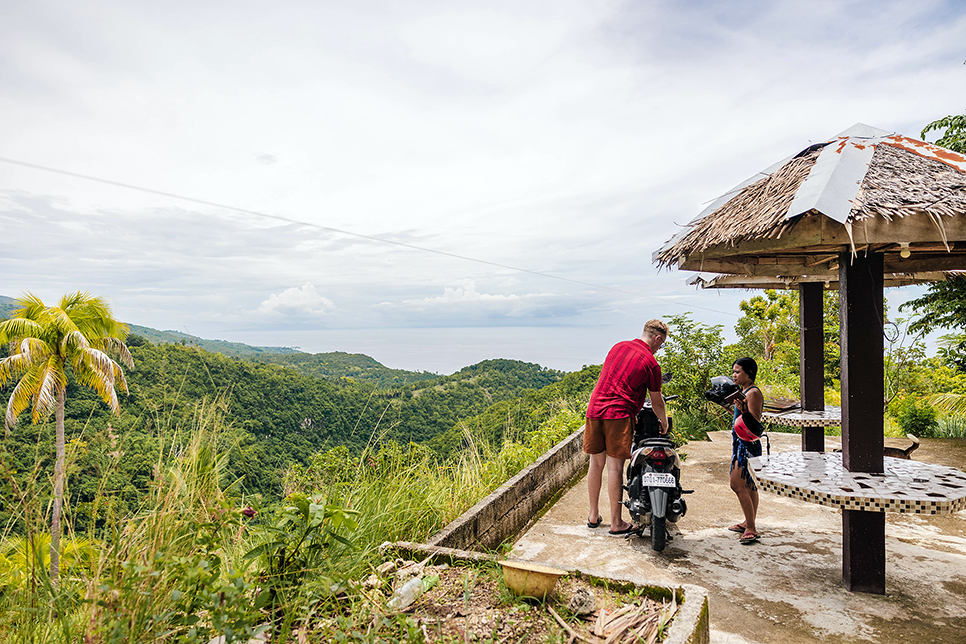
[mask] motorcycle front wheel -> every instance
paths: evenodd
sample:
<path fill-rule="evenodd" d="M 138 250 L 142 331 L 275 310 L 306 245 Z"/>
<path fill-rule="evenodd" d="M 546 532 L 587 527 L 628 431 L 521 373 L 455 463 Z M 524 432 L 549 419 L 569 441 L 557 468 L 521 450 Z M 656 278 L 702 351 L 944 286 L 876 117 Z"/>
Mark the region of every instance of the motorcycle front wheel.
<path fill-rule="evenodd" d="M 651 539 L 652 549 L 659 552 L 665 548 L 667 539 L 666 522 L 666 517 L 652 517 L 651 526 Z"/>

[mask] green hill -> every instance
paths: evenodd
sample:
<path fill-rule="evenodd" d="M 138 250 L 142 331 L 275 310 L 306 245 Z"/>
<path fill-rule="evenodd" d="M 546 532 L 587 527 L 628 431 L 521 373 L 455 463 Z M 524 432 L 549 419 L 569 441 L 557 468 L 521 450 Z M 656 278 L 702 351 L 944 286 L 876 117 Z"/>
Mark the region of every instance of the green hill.
<path fill-rule="evenodd" d="M 6 319 L 17 307 L 13 298 L 4 296 L 0 296 L 0 319 Z"/>
<path fill-rule="evenodd" d="M 359 381 L 370 382 L 380 387 L 396 387 L 435 378 L 439 375 L 428 372 L 415 372 L 388 368 L 367 355 L 338 352 L 311 354 L 299 352 L 295 353 L 268 353 L 240 355 L 244 359 L 287 366 L 304 375 L 328 379 L 350 378 Z"/>
<path fill-rule="evenodd" d="M 435 378 L 439 375 L 424 371 L 416 372 L 388 368 L 367 355 L 338 352 L 311 354 L 290 347 L 254 346 L 236 342 L 206 339 L 183 332 L 171 330 L 162 331 L 149 327 L 128 323 L 130 333 L 154 344 L 169 344 L 199 348 L 209 352 L 250 361 L 255 361 L 289 367 L 303 375 L 332 380 L 347 378 L 357 381 L 368 382 L 380 387 L 396 387 Z M 0 319 L 8 317 L 17 307 L 13 298 L 0 296 Z M 137 345 L 140 341 L 135 337 L 128 343 Z"/>
<path fill-rule="evenodd" d="M 231 357 L 246 357 L 267 354 L 295 354 L 302 353 L 295 349 L 283 347 L 271 347 L 251 346 L 246 344 L 221 340 L 208 340 L 182 332 L 170 330 L 162 331 L 147 327 L 129 324 L 130 332 L 143 337 L 155 344 L 179 344 L 183 346 L 195 346 L 210 352 L 217 353 Z"/>
<path fill-rule="evenodd" d="M 438 454 L 447 456 L 461 449 L 465 438 L 462 424 L 475 436 L 486 440 L 492 445 L 498 447 L 506 437 L 518 439 L 534 430 L 553 413 L 552 404 L 561 399 L 578 400 L 585 407 L 600 373 L 601 365 L 585 366 L 581 371 L 565 374 L 555 382 L 539 387 L 525 388 L 516 396 L 497 401 L 475 416 L 465 417 L 462 421 L 430 439 L 427 444 Z"/>
<path fill-rule="evenodd" d="M 393 387 L 435 378 L 437 374 L 426 372 L 414 372 L 388 368 L 367 355 L 336 352 L 312 354 L 285 347 L 252 346 L 247 344 L 220 340 L 209 340 L 178 331 L 161 331 L 148 327 L 129 324 L 131 333 L 142 337 L 155 344 L 172 344 L 197 347 L 206 351 L 244 360 L 260 362 L 288 367 L 303 375 L 332 380 L 347 378 L 357 381 L 368 382 L 380 387 Z"/>

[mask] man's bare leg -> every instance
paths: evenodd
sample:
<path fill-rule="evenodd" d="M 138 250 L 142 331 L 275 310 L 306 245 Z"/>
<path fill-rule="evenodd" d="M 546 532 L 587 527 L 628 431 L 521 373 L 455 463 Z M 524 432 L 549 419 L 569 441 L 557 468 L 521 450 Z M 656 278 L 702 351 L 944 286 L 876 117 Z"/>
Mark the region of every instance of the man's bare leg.
<path fill-rule="evenodd" d="M 606 461 L 608 480 L 608 490 L 611 514 L 611 520 L 610 531 L 613 532 L 621 531 L 631 527 L 631 524 L 624 522 L 622 518 L 623 476 L 623 469 L 625 460 L 607 456 Z"/>
<path fill-rule="evenodd" d="M 588 524 L 595 524 L 600 515 L 599 508 L 599 497 L 602 485 L 602 476 L 606 460 L 606 452 L 600 452 L 602 453 L 590 455 L 590 459 L 587 480 L 589 496 L 589 507 Z"/>

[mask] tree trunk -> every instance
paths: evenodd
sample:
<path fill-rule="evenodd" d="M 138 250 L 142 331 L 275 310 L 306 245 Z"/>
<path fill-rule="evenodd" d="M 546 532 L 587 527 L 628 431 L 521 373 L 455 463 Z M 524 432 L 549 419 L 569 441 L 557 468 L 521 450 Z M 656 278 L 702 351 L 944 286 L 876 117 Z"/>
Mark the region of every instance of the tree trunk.
<path fill-rule="evenodd" d="M 59 390 L 57 394 L 57 404 L 55 413 L 56 425 L 56 459 L 54 471 L 54 493 L 52 513 L 51 530 L 50 575 L 52 585 L 57 586 L 59 571 L 59 555 L 61 531 L 61 519 L 64 487 L 65 451 L 65 440 L 64 417 L 66 390 Z"/>

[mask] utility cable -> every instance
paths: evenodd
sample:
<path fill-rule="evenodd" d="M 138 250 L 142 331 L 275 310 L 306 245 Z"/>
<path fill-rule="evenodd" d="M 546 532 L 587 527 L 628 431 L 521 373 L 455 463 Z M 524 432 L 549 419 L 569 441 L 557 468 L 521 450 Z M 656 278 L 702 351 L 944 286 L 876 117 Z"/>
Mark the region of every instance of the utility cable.
<path fill-rule="evenodd" d="M 0 156 L 0 161 L 23 167 L 151 194 L 277 221 L 313 228 L 320 230 L 382 243 L 505 269 L 584 286 L 599 290 L 604 290 L 645 299 L 652 299 L 683 307 L 738 317 L 736 314 L 707 307 L 697 306 L 686 306 L 672 299 L 651 295 L 645 295 L 632 291 L 573 279 L 468 256 L 378 237 L 257 211 L 155 189 L 37 164 Z"/>

